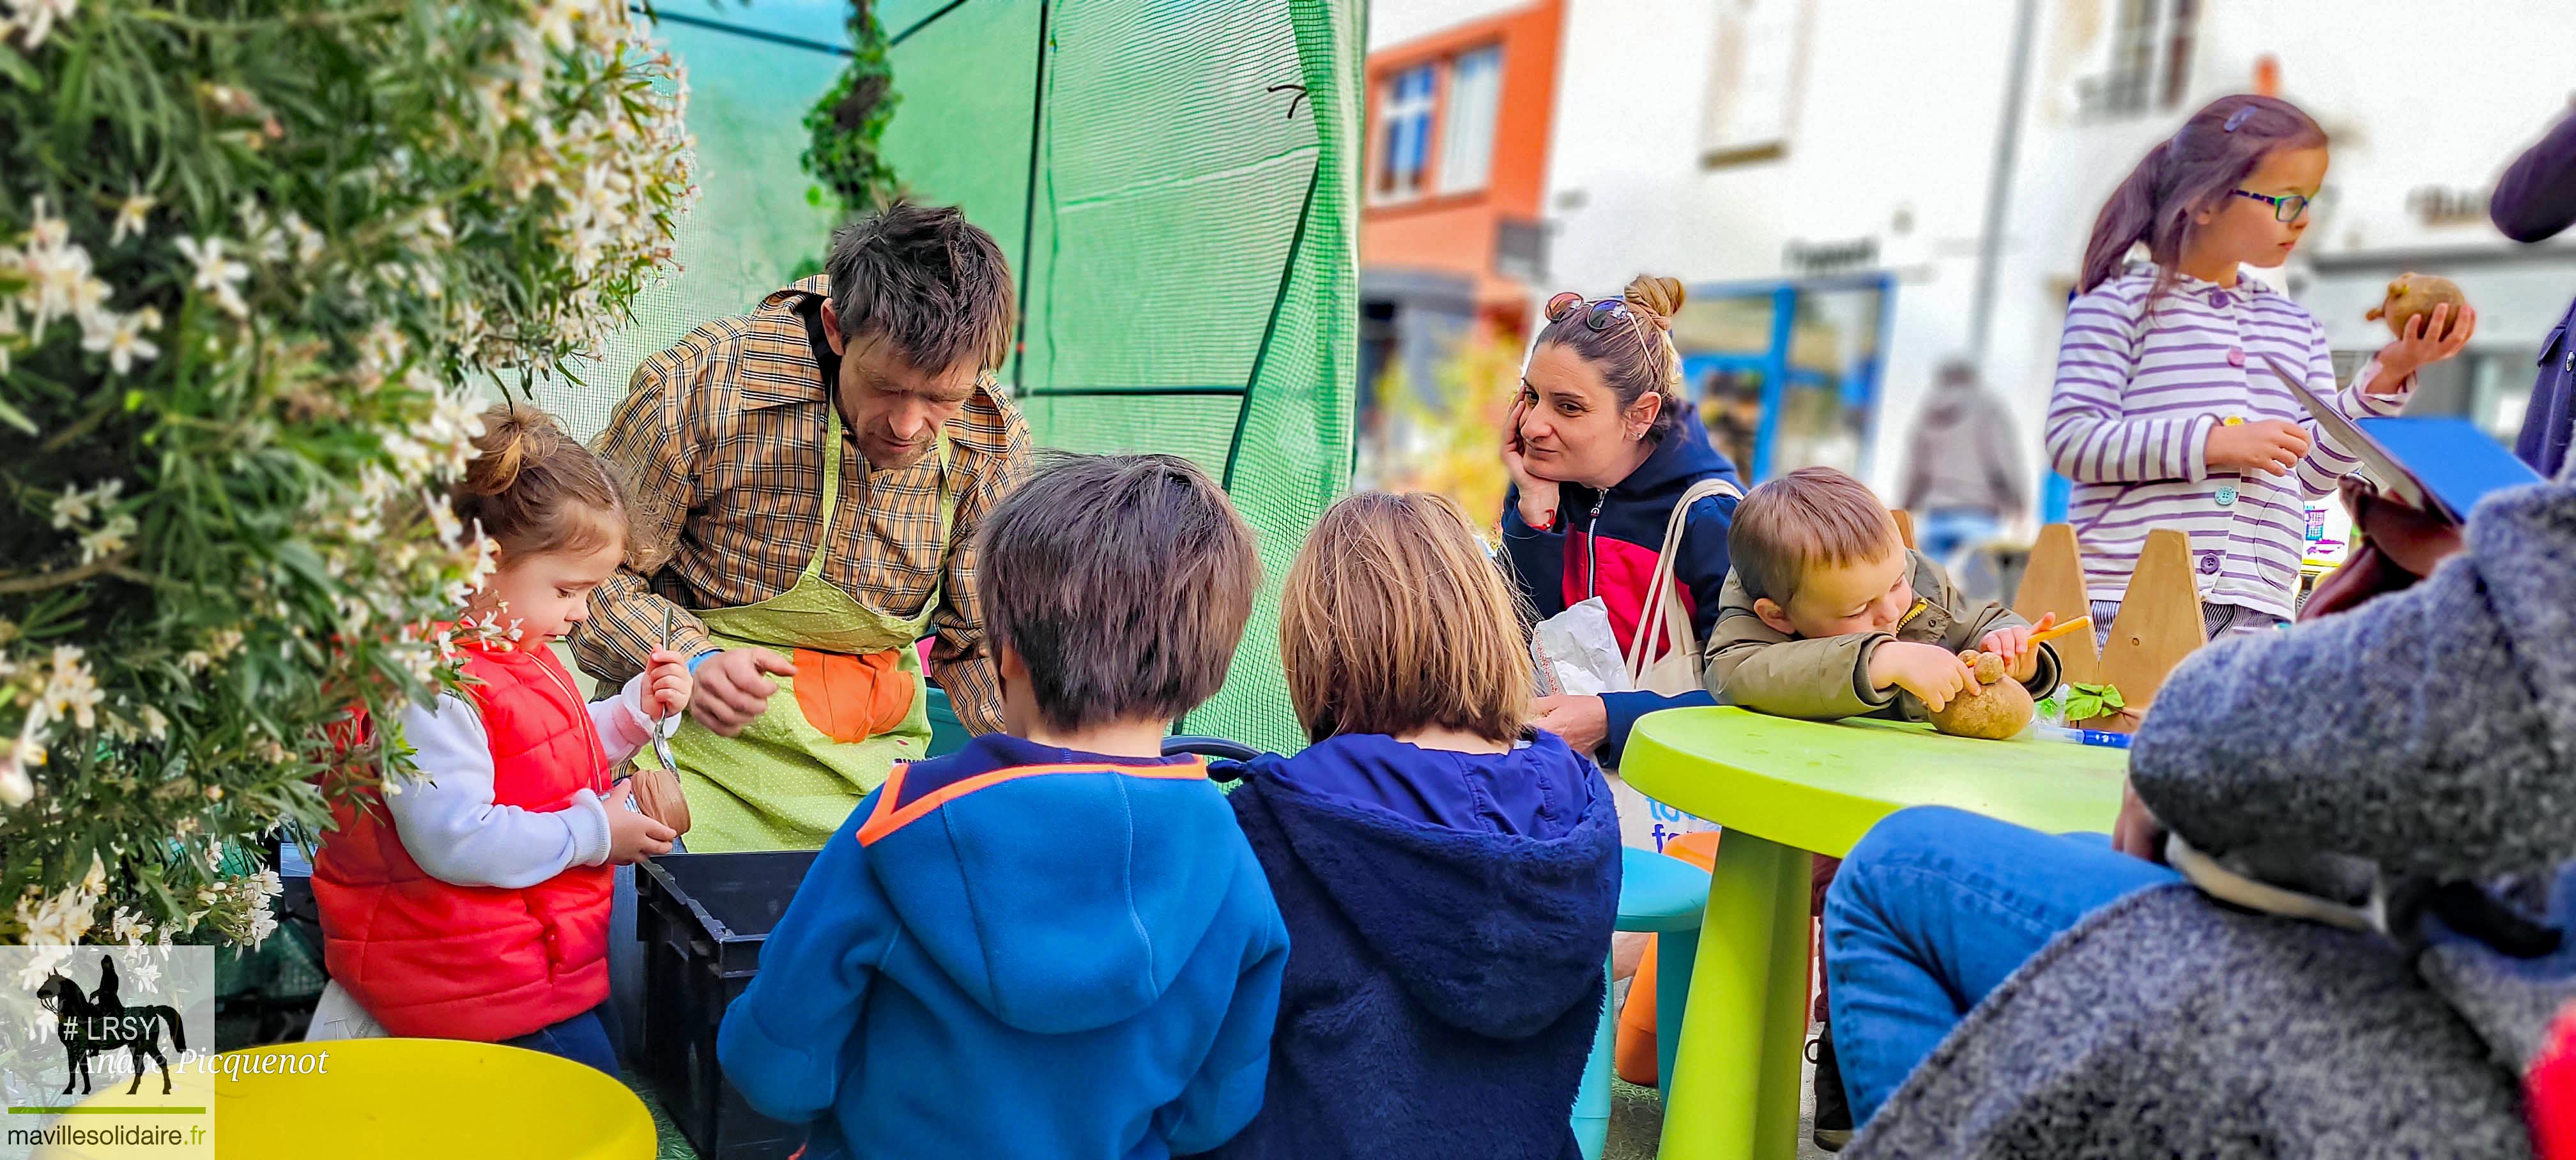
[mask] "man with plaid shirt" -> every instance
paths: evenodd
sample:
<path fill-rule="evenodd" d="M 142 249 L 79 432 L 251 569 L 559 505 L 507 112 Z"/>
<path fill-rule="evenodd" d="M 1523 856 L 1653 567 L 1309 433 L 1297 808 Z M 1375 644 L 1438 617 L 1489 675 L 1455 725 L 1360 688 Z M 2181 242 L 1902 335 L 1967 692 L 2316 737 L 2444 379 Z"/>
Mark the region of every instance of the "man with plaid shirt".
<path fill-rule="evenodd" d="M 1015 303 L 1009 270 L 994 239 L 955 210 L 900 203 L 837 234 L 824 273 L 767 296 L 750 315 L 711 321 L 639 367 L 600 441 L 601 453 L 624 469 L 637 529 L 627 566 L 593 596 L 590 616 L 571 637 L 579 664 L 595 678 L 621 683 L 663 646 L 693 656 L 697 700 L 671 740 L 695 851 L 818 847 L 896 762 L 922 758 L 929 737 L 918 639 L 935 636 L 926 664 L 972 732 L 1001 727 L 1001 690 L 979 611 L 972 540 L 978 521 L 1011 486 L 1029 449 L 1026 423 L 990 377 L 1009 349 Z"/>

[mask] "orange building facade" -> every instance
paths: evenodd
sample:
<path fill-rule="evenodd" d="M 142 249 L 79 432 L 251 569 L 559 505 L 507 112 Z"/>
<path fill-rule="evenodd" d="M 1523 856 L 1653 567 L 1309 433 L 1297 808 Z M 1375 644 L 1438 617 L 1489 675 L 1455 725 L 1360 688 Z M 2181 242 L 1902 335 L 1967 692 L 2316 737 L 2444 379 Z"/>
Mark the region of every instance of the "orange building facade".
<path fill-rule="evenodd" d="M 1362 423 L 1369 424 L 1376 399 L 1407 381 L 1421 388 L 1457 342 L 1482 332 L 1519 337 L 1528 333 L 1535 293 L 1545 277 L 1546 230 L 1543 207 L 1562 18 L 1562 0 L 1539 0 L 1372 51 L 1367 62 L 1369 102 L 1360 244 L 1363 339 Z"/>

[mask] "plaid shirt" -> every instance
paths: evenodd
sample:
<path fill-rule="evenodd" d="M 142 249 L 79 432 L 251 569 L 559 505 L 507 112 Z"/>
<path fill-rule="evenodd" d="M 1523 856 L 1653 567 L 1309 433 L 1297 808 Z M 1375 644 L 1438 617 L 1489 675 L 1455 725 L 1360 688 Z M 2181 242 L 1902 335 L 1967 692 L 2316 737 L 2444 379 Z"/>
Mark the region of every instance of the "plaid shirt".
<path fill-rule="evenodd" d="M 671 548 L 647 573 L 626 566 L 593 595 L 590 618 L 570 636 L 575 657 L 593 677 L 619 684 L 636 674 L 662 639 L 666 609 L 677 606 L 675 651 L 691 656 L 711 646 L 694 609 L 747 605 L 779 595 L 796 583 L 821 538 L 821 492 L 829 405 L 823 368 L 835 362 L 812 314 L 828 283 L 819 275 L 767 296 L 753 314 L 708 322 L 639 367 L 599 441 L 600 454 L 621 466 L 635 495 L 637 543 Z M 938 534 L 939 458 L 886 472 L 845 469 L 823 579 L 864 603 L 893 616 L 917 615 L 938 588 L 928 672 L 949 692 L 961 722 L 978 734 L 1001 728 L 1001 689 L 980 616 L 972 539 L 979 520 L 1011 486 L 1030 446 L 1026 423 L 1009 400 L 980 389 L 946 428 L 955 517 L 947 537 Z"/>

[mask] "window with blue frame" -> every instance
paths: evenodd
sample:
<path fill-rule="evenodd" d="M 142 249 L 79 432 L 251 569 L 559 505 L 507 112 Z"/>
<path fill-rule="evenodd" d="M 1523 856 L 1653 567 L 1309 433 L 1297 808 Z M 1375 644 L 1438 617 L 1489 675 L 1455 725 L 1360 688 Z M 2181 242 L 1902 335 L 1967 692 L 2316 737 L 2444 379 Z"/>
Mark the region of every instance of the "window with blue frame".
<path fill-rule="evenodd" d="M 1433 117 L 1436 104 L 1437 75 L 1435 66 L 1427 64 L 1396 73 L 1380 88 L 1377 174 L 1372 193 L 1373 200 L 1389 201 L 1413 198 L 1421 193 L 1428 160 Z"/>
<path fill-rule="evenodd" d="M 1435 178 L 1439 192 L 1444 194 L 1476 191 L 1485 188 L 1490 174 L 1500 96 L 1502 48 L 1497 45 L 1462 54 L 1452 62 L 1447 106 L 1441 118 L 1441 150 Z"/>

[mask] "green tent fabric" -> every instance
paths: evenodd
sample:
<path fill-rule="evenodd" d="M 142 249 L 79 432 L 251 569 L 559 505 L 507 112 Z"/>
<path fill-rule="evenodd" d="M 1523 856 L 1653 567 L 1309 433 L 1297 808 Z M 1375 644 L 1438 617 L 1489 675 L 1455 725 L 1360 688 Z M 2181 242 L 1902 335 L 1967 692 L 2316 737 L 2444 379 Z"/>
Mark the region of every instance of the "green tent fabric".
<path fill-rule="evenodd" d="M 900 105 L 883 144 L 901 180 L 917 198 L 956 205 L 1001 241 L 1022 285 L 1021 350 L 1003 373 L 1043 446 L 1086 452 L 1158 451 L 1186 455 L 1220 478 L 1260 536 L 1267 582 L 1225 690 L 1182 726 L 1285 752 L 1304 743 L 1288 705 L 1277 654 L 1277 584 L 1317 516 L 1348 485 L 1357 363 L 1356 238 L 1363 40 L 1361 0 L 880 0 Z M 603 427 L 635 367 L 706 319 L 743 312 L 824 252 L 835 213 L 810 199 L 802 118 L 841 70 L 847 0 L 760 0 L 713 9 L 665 6 L 657 33 L 688 70 L 701 199 L 676 244 L 682 272 L 639 298 L 634 321 L 566 379 L 539 382 L 534 397 L 586 440 Z"/>
<path fill-rule="evenodd" d="M 1277 653 L 1277 585 L 1314 520 L 1346 488 L 1352 459 L 1352 390 L 1356 380 L 1356 212 L 1362 42 L 1360 5 L 1349 0 L 897 0 L 882 7 L 901 105 L 884 143 L 899 176 L 922 197 L 956 203 L 1001 238 L 1022 281 L 1025 320 L 1018 355 L 1005 373 L 1043 445 L 1087 452 L 1161 451 L 1185 455 L 1220 477 L 1260 536 L 1268 582 L 1225 691 L 1182 726 L 1285 752 L 1304 743 L 1288 706 Z"/>

